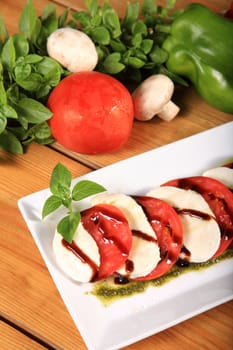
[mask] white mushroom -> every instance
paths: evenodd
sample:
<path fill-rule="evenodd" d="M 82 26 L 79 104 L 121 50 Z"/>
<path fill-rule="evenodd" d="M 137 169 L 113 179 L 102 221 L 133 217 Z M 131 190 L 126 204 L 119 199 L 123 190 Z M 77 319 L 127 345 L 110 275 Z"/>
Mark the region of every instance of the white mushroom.
<path fill-rule="evenodd" d="M 70 72 L 90 71 L 94 69 L 97 64 L 98 60 L 98 55 L 94 44 L 90 37 L 83 32 L 72 28 L 67 27 L 65 28 L 60 28 L 54 31 L 48 38 L 47 43 L 47 47 L 48 55 L 58 61 L 63 67 L 67 68 Z"/>
<path fill-rule="evenodd" d="M 170 78 L 165 75 L 161 74 L 157 74 L 151 76 L 143 81 L 136 89 L 132 94 L 133 99 L 134 103 L 135 114 L 135 118 L 142 121 L 150 120 L 156 115 L 162 119 L 166 121 L 170 121 L 179 113 L 180 109 L 176 104 L 171 101 L 172 96 L 174 91 L 174 83 Z"/>

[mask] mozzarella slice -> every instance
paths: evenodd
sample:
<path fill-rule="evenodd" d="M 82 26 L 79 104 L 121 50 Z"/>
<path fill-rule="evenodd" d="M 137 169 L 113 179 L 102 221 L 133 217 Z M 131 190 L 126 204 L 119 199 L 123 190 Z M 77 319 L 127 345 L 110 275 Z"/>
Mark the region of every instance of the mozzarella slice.
<path fill-rule="evenodd" d="M 227 187 L 231 189 L 233 189 L 233 169 L 226 167 L 216 167 L 218 168 L 213 168 L 208 170 L 203 173 L 203 176 L 213 178 L 221 182 Z"/>
<path fill-rule="evenodd" d="M 53 250 L 57 261 L 62 270 L 70 277 L 76 281 L 81 282 L 90 282 L 97 271 L 93 267 L 95 264 L 97 270 L 100 265 L 100 256 L 97 244 L 93 238 L 84 228 L 81 222 L 80 222 L 74 236 L 73 241 L 76 247 L 88 257 L 94 263 L 90 264 L 88 260 L 83 259 L 66 247 L 63 243 L 63 238 L 56 230 L 53 242 Z"/>
<path fill-rule="evenodd" d="M 117 271 L 119 273 L 132 279 L 139 277 L 145 276 L 151 272 L 157 265 L 160 260 L 160 251 L 156 239 L 156 235 L 140 205 L 131 197 L 123 194 L 108 194 L 104 193 L 98 195 L 93 198 L 93 204 L 95 205 L 101 203 L 112 204 L 119 208 L 125 215 L 133 234 L 133 238 L 132 247 L 128 259 L 122 268 Z M 132 268 L 130 272 L 128 269 L 129 261 Z M 137 231 L 139 235 L 134 235 L 133 231 Z M 148 240 L 144 238 L 148 236 Z"/>
<path fill-rule="evenodd" d="M 178 211 L 182 222 L 184 233 L 184 245 L 190 254 L 189 262 L 203 262 L 209 260 L 217 250 L 219 246 L 221 238 L 221 234 L 220 229 L 214 217 L 214 214 L 205 200 L 200 194 L 192 190 L 186 190 L 170 186 L 161 186 L 150 191 L 147 195 L 167 201 L 171 205 Z M 207 214 L 206 218 L 201 214 Z M 183 257 L 181 254 L 181 260 Z"/>

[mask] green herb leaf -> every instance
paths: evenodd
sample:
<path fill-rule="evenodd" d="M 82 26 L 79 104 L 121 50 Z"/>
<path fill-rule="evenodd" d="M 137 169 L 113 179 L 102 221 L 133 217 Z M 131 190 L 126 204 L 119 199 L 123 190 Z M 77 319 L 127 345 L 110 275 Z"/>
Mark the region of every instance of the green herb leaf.
<path fill-rule="evenodd" d="M 78 201 L 93 195 L 107 190 L 102 186 L 95 182 L 87 180 L 81 180 L 83 181 L 79 181 L 74 187 L 72 193 L 72 199 L 76 201 Z"/>
<path fill-rule="evenodd" d="M 105 72 L 109 74 L 116 74 L 122 71 L 125 67 L 125 65 L 124 64 L 120 62 L 121 58 L 121 54 L 116 52 L 107 56 L 103 63 L 103 67 Z"/>
<path fill-rule="evenodd" d="M 35 31 L 38 27 L 38 18 L 34 7 L 31 0 L 27 0 L 27 2 L 21 14 L 19 23 L 19 27 L 20 31 L 26 35 L 26 37 L 34 43 L 35 41 Z"/>
<path fill-rule="evenodd" d="M 44 7 L 41 17 L 41 20 L 44 30 L 45 28 L 46 34 L 48 36 L 54 31 L 58 28 L 58 18 L 56 12 L 56 6 L 53 4 L 49 4 Z"/>
<path fill-rule="evenodd" d="M 7 118 L 3 115 L 2 115 L 0 111 L 0 134 L 6 129 L 7 123 Z"/>
<path fill-rule="evenodd" d="M 0 44 L 2 40 L 2 42 L 3 42 L 7 40 L 8 36 L 9 38 L 8 32 L 3 19 L 1 15 L 0 18 Z M 1 49 L 1 44 L 0 47 Z"/>
<path fill-rule="evenodd" d="M 95 16 L 98 10 L 98 0 L 86 0 L 85 2 L 86 6 L 88 9 L 92 17 Z"/>
<path fill-rule="evenodd" d="M 111 37 L 109 31 L 103 26 L 99 26 L 95 28 L 94 28 L 92 32 L 90 33 L 92 37 L 92 40 L 97 43 L 100 44 L 104 45 L 108 45 L 110 43 Z"/>
<path fill-rule="evenodd" d="M 14 46 L 15 48 L 16 58 L 21 57 L 25 57 L 29 52 L 29 44 L 24 35 L 22 34 L 15 34 L 13 37 Z"/>
<path fill-rule="evenodd" d="M 168 57 L 168 53 L 163 49 L 156 45 L 150 53 L 149 55 L 153 63 L 160 64 L 165 63 Z"/>
<path fill-rule="evenodd" d="M 125 16 L 122 23 L 123 27 L 130 29 L 133 23 L 135 23 L 137 21 L 139 14 L 139 2 L 135 2 L 131 3 L 128 3 L 128 4 Z"/>
<path fill-rule="evenodd" d="M 62 201 L 60 197 L 53 195 L 52 194 L 45 202 L 42 211 L 42 218 L 44 218 L 48 215 L 56 210 L 62 205 Z"/>
<path fill-rule="evenodd" d="M 106 8 L 103 8 L 103 23 L 110 31 L 112 35 L 112 38 L 118 38 L 121 34 L 121 27 L 120 23 L 119 18 L 116 12 L 113 8 L 107 6 Z"/>
<path fill-rule="evenodd" d="M 141 11 L 144 16 L 146 15 L 150 15 L 150 16 L 157 13 L 158 9 L 157 4 L 156 6 L 156 1 L 152 0 L 144 0 L 142 5 L 142 9 Z"/>
<path fill-rule="evenodd" d="M 59 222 L 57 226 L 57 230 L 63 237 L 67 242 L 71 243 L 73 239 L 73 237 L 80 221 L 81 216 L 80 213 L 81 212 L 71 212 L 70 214 L 65 217 Z"/>
<path fill-rule="evenodd" d="M 143 41 L 142 39 L 141 48 L 145 55 L 149 54 L 152 49 L 153 45 L 153 43 L 154 43 L 152 39 L 144 39 Z"/>
<path fill-rule="evenodd" d="M 20 142 L 16 136 L 11 132 L 7 130 L 5 130 L 5 131 L 1 133 L 0 142 L 0 147 L 9 152 L 15 153 L 18 154 L 22 154 L 23 152 L 23 148 Z"/>
<path fill-rule="evenodd" d="M 9 106 L 11 105 L 4 104 L 2 105 L 0 105 L 0 115 L 4 116 L 7 120 L 7 118 L 10 119 L 17 119 L 18 117 L 18 116 L 16 112 L 13 107 Z"/>
<path fill-rule="evenodd" d="M 61 197 L 60 194 L 61 187 L 70 188 L 72 177 L 70 172 L 65 166 L 60 163 L 58 163 L 54 169 L 52 173 L 51 179 L 50 182 L 50 189 L 52 193 L 53 194 L 58 196 Z"/>
<path fill-rule="evenodd" d="M 69 8 L 66 8 L 60 16 L 59 15 L 58 22 L 58 28 L 64 27 L 66 26 L 66 22 L 69 14 Z"/>
<path fill-rule="evenodd" d="M 14 46 L 13 39 L 14 38 L 10 37 L 9 38 L 4 45 L 2 49 L 1 57 L 2 61 L 3 67 L 10 72 L 12 72 L 15 64 L 16 56 L 15 48 Z"/>
<path fill-rule="evenodd" d="M 25 118 L 28 122 L 33 123 L 40 123 L 47 120 L 52 116 L 52 112 L 46 107 L 41 103 L 37 101 L 30 98 L 25 97 L 20 100 L 15 108 L 18 113 L 18 115 L 20 115 Z"/>
<path fill-rule="evenodd" d="M 45 202 L 42 209 L 42 218 L 44 218 L 49 214 L 56 210 L 62 205 L 69 209 L 68 215 L 61 219 L 58 224 L 57 227 L 58 232 L 63 236 L 66 241 L 72 242 L 72 240 L 80 220 L 81 216 L 80 212 L 76 210 L 74 211 L 72 207 L 72 201 L 79 201 L 90 196 L 107 190 L 104 187 L 97 183 L 89 180 L 82 180 L 75 185 L 71 192 L 71 173 L 65 166 L 60 163 L 58 163 L 54 169 L 51 176 L 50 185 L 50 190 L 52 194 Z"/>
<path fill-rule="evenodd" d="M 7 96 L 4 85 L 3 80 L 3 79 L 0 75 L 0 104 L 3 105 L 7 103 Z M 1 72 L 1 62 L 0 64 L 0 74 Z"/>

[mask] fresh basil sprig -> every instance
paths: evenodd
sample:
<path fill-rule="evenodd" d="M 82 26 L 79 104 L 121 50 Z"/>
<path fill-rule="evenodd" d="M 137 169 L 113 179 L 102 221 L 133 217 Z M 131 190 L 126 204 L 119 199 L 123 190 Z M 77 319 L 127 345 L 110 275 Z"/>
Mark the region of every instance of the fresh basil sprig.
<path fill-rule="evenodd" d="M 71 185 L 72 177 L 70 172 L 65 166 L 60 163 L 58 163 L 54 169 L 51 176 L 50 185 L 50 190 L 52 194 L 45 202 L 42 209 L 42 218 L 44 218 L 48 215 L 55 211 L 62 206 L 68 209 L 68 214 L 60 220 L 57 226 L 57 230 L 63 237 L 67 242 L 71 243 L 76 230 L 78 225 L 80 221 L 81 216 L 79 211 L 73 209 L 72 205 L 73 201 L 79 201 L 95 194 L 106 191 L 104 187 L 97 183 L 89 180 L 82 180 L 75 184 L 71 190 Z"/>
<path fill-rule="evenodd" d="M 73 20 L 69 22 L 69 25 L 80 28 L 94 41 L 98 54 L 98 64 L 96 69 L 107 74 L 113 75 L 123 82 L 133 82 L 137 84 L 150 75 L 160 73 L 166 74 L 176 82 L 184 85 L 188 85 L 184 80 L 166 70 L 165 66 L 168 56 L 167 52 L 162 48 L 162 44 L 169 33 L 170 25 L 176 16 L 178 16 L 182 10 L 176 11 L 172 11 L 175 4 L 175 0 L 167 0 L 165 7 L 157 6 L 155 0 L 143 0 L 140 7 L 139 2 L 128 3 L 125 16 L 120 20 L 117 13 L 111 6 L 107 0 L 102 7 L 98 5 L 98 0 L 86 0 L 87 11 L 77 11 L 72 13 Z"/>
<path fill-rule="evenodd" d="M 1 17 L 0 18 L 0 147 L 12 153 L 24 153 L 24 147 L 35 141 L 40 144 L 48 144 L 53 142 L 50 128 L 47 121 L 52 115 L 51 111 L 46 107 L 47 98 L 53 87 L 55 87 L 68 72 L 63 69 L 59 63 L 47 55 L 46 44 L 48 35 L 60 26 L 65 25 L 68 13 L 67 9 L 59 18 L 56 13 L 56 7 L 50 4 L 45 7 L 41 16 L 37 17 L 36 12 L 31 0 L 27 0 L 26 4 L 21 14 L 19 22 L 19 33 L 9 36 L 7 30 Z"/>

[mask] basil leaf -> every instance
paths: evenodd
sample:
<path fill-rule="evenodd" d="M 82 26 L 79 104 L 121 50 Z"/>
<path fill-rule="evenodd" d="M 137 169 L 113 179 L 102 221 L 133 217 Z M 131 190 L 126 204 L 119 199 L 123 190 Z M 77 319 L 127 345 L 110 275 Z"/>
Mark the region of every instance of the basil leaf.
<path fill-rule="evenodd" d="M 73 239 L 73 237 L 75 233 L 77 228 L 80 221 L 81 216 L 79 212 L 71 212 L 70 214 L 65 217 L 59 222 L 57 226 L 57 230 L 63 237 L 67 242 L 71 243 Z"/>
<path fill-rule="evenodd" d="M 59 15 L 58 22 L 58 28 L 65 27 L 66 22 L 69 14 L 69 8 L 66 8 L 60 16 Z"/>
<path fill-rule="evenodd" d="M 24 63 L 27 64 L 25 63 L 31 64 L 35 64 L 41 62 L 44 58 L 41 56 L 37 54 L 28 54 L 24 59 Z"/>
<path fill-rule="evenodd" d="M 138 34 L 135 34 L 132 38 L 131 42 L 133 46 L 137 48 L 141 46 L 142 40 L 142 34 L 140 33 L 136 33 Z"/>
<path fill-rule="evenodd" d="M 26 35 L 26 37 L 34 43 L 35 41 L 35 31 L 37 31 L 38 25 L 38 18 L 34 7 L 32 4 L 32 0 L 27 0 L 27 2 L 21 14 L 19 22 L 19 27 L 20 31 Z"/>
<path fill-rule="evenodd" d="M 16 54 L 14 45 L 12 36 L 11 38 L 10 36 L 9 38 L 4 45 L 2 49 L 1 57 L 2 61 L 3 67 L 10 72 L 12 72 L 15 64 L 16 58 Z"/>
<path fill-rule="evenodd" d="M 1 110 L 0 112 L 0 134 L 6 129 L 7 123 L 7 118 L 3 115 L 1 114 Z"/>
<path fill-rule="evenodd" d="M 19 57 L 25 57 L 29 52 L 29 44 L 24 35 L 22 34 L 16 34 L 13 36 L 13 40 L 16 54 L 17 59 Z"/>
<path fill-rule="evenodd" d="M 72 13 L 72 17 L 78 22 L 79 22 L 80 25 L 85 28 L 89 26 L 90 24 L 90 15 L 87 13 L 83 11 L 78 11 L 80 12 L 74 12 Z M 86 33 L 86 28 L 85 31 Z"/>
<path fill-rule="evenodd" d="M 94 28 L 92 32 L 90 33 L 93 41 L 99 44 L 106 45 L 108 45 L 110 43 L 111 37 L 109 31 L 103 26 L 99 26 L 95 28 Z"/>
<path fill-rule="evenodd" d="M 30 127 L 26 133 L 26 137 L 24 138 L 32 137 L 30 138 L 34 138 L 34 140 L 41 144 L 42 142 L 42 145 L 45 141 L 43 140 L 47 140 L 51 139 L 51 143 L 53 140 L 51 136 L 51 131 L 49 125 L 46 123 L 48 122 L 44 122 L 40 124 L 36 124 Z"/>
<path fill-rule="evenodd" d="M 144 36 L 148 35 L 147 34 L 147 27 L 145 23 L 141 20 L 139 21 L 135 21 L 137 22 L 133 23 L 132 28 L 132 32 L 133 36 L 135 34 L 140 34 Z"/>
<path fill-rule="evenodd" d="M 151 51 L 149 55 L 153 63 L 160 64 L 165 63 L 168 57 L 168 53 L 163 49 L 158 46 L 155 46 L 152 51 Z"/>
<path fill-rule="evenodd" d="M 129 67 L 130 66 L 134 68 L 138 69 L 143 67 L 145 63 L 144 61 L 136 57 L 129 57 L 128 60 Z"/>
<path fill-rule="evenodd" d="M 153 45 L 153 43 L 154 43 L 152 39 L 144 39 L 143 41 L 142 39 L 141 47 L 142 51 L 146 54 L 149 54 L 152 49 Z"/>
<path fill-rule="evenodd" d="M 111 39 L 110 45 L 113 51 L 115 51 L 121 53 L 125 52 L 127 49 L 126 45 L 119 39 L 113 39 L 112 41 Z"/>
<path fill-rule="evenodd" d="M 11 132 L 7 130 L 5 130 L 5 131 L 1 133 L 0 142 L 0 147 L 9 152 L 15 153 L 18 154 L 23 154 L 23 148 L 20 142 L 15 135 Z"/>
<path fill-rule="evenodd" d="M 2 72 L 2 68 L 1 70 L 2 66 L 0 61 L 0 74 L 1 72 L 0 79 L 0 104 L 6 104 L 7 100 L 7 96 L 4 85 L 3 81 Z"/>
<path fill-rule="evenodd" d="M 43 80 L 46 84 L 51 86 L 52 87 L 57 85 L 61 79 L 61 75 L 62 71 L 61 67 L 59 63 L 53 59 L 49 57 L 45 57 L 37 64 L 36 65 L 36 70 L 39 74 L 43 76 Z"/>
<path fill-rule="evenodd" d="M 116 12 L 113 8 L 109 7 L 108 6 L 105 10 L 103 7 L 103 16 L 102 21 L 103 19 L 103 24 L 109 29 L 111 33 L 113 38 L 118 38 L 121 34 L 121 27 L 120 23 L 119 18 Z"/>
<path fill-rule="evenodd" d="M 81 180 L 83 181 L 79 181 L 74 187 L 72 193 L 72 199 L 76 201 L 78 201 L 88 197 L 95 194 L 106 191 L 106 189 L 102 186 L 95 182 L 87 180 Z"/>
<path fill-rule="evenodd" d="M 125 67 L 125 65 L 124 64 L 120 62 L 121 58 L 121 54 L 116 52 L 107 56 L 103 63 L 103 67 L 106 73 L 107 72 L 109 74 L 116 74 L 122 71 Z"/>
<path fill-rule="evenodd" d="M 14 68 L 15 81 L 20 85 L 25 88 L 23 83 L 22 82 L 28 78 L 30 76 L 31 72 L 31 68 L 30 64 L 23 64 L 19 63 L 21 64 L 16 65 L 15 70 Z M 28 89 L 31 90 L 31 89 L 32 88 Z"/>
<path fill-rule="evenodd" d="M 8 36 L 9 38 L 8 32 L 3 19 L 1 15 L 0 17 L 0 45 L 1 43 L 1 39 L 3 43 L 4 42 L 8 39 Z M 1 49 L 1 45 L 0 47 Z"/>
<path fill-rule="evenodd" d="M 44 218 L 51 213 L 59 208 L 62 204 L 62 200 L 58 196 L 52 195 L 46 200 L 43 206 L 42 213 L 42 218 Z"/>
<path fill-rule="evenodd" d="M 156 14 L 156 13 L 158 10 L 158 8 L 155 1 L 153 0 L 143 0 L 142 7 L 141 11 L 143 15 L 149 15 Z"/>
<path fill-rule="evenodd" d="M 6 118 L 11 119 L 9 118 L 13 119 L 17 119 L 18 117 L 18 116 L 14 108 L 9 105 L 5 104 L 4 105 L 0 105 L 0 114 L 1 114 Z"/>
<path fill-rule="evenodd" d="M 42 15 L 41 16 L 41 20 L 43 24 L 48 29 L 50 26 L 50 30 L 54 31 L 58 26 L 58 22 L 56 13 L 56 9 L 57 9 L 55 4 L 47 4 L 43 9 Z"/>
<path fill-rule="evenodd" d="M 52 193 L 52 194 L 57 195 L 61 197 L 60 194 L 61 187 L 69 188 L 71 184 L 72 177 L 70 172 L 65 166 L 60 163 L 58 163 L 54 169 L 52 173 L 50 184 L 50 189 Z"/>
<path fill-rule="evenodd" d="M 96 15 L 98 10 L 98 0 L 86 0 L 85 3 L 90 13 L 90 14 L 92 17 Z"/>
<path fill-rule="evenodd" d="M 133 23 L 135 23 L 137 21 L 139 14 L 139 3 L 137 2 L 133 2 L 135 3 L 128 3 L 128 4 L 125 16 L 123 20 L 123 21 L 122 25 L 126 28 L 130 29 Z"/>
<path fill-rule="evenodd" d="M 40 123 L 46 120 L 50 119 L 51 115 L 52 117 L 52 112 L 46 107 L 41 103 L 37 101 L 30 98 L 25 97 L 20 100 L 15 108 L 19 115 L 25 118 L 28 122 L 33 123 Z"/>

